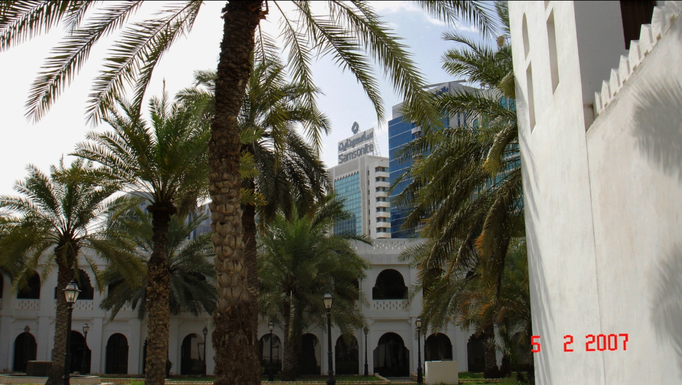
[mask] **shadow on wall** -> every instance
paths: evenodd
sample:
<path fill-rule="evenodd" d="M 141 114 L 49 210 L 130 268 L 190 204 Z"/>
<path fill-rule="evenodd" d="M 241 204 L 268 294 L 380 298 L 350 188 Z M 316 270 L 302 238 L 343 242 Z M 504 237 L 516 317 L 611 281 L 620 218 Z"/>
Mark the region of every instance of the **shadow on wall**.
<path fill-rule="evenodd" d="M 637 141 L 638 148 L 646 156 L 647 160 L 662 170 L 666 174 L 682 183 L 682 81 L 677 77 L 673 69 L 665 74 L 658 74 L 651 77 L 651 81 L 637 87 L 638 100 L 633 115 L 634 119 L 633 126 L 637 129 L 633 133 Z M 670 38 L 676 38 L 678 44 L 682 46 L 682 28 L 678 28 L 678 32 Z M 668 32 L 673 32 L 672 27 Z"/>
<path fill-rule="evenodd" d="M 653 284 L 654 284 L 654 294 L 653 301 L 651 305 L 651 317 L 659 342 L 666 343 L 669 341 L 672 345 L 677 355 L 678 376 L 682 379 L 682 321 L 682 275 L 682 246 L 677 244 L 667 256 L 659 261 L 657 266 L 654 270 Z"/>

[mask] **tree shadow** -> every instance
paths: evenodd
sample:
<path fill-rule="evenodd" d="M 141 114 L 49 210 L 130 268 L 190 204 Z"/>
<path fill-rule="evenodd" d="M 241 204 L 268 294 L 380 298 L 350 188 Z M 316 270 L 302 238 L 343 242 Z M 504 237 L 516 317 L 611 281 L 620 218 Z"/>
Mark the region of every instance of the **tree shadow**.
<path fill-rule="evenodd" d="M 682 183 L 682 82 L 679 77 L 675 77 L 675 72 L 672 68 L 665 74 L 652 74 L 647 81 L 638 82 L 636 88 L 637 101 L 633 113 L 633 120 L 632 127 L 636 127 L 633 134 L 637 141 L 637 147 L 645 155 L 648 160 L 667 175 Z M 679 32 L 670 37 L 676 37 L 678 42 L 682 45 L 682 28 L 678 28 Z M 672 27 L 669 32 L 673 31 Z"/>
<path fill-rule="evenodd" d="M 682 245 L 676 244 L 664 259 L 659 260 L 654 270 L 654 294 L 651 306 L 651 320 L 660 343 L 671 343 L 677 355 L 678 376 L 682 379 Z"/>

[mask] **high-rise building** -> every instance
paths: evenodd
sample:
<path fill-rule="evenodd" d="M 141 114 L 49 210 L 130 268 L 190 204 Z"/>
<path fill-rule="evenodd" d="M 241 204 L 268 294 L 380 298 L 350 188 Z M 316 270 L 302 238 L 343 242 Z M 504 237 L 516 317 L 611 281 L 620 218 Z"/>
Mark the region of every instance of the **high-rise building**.
<path fill-rule="evenodd" d="M 351 137 L 339 142 L 338 147 L 338 152 L 339 165 L 328 169 L 335 193 L 345 200 L 344 206 L 350 217 L 346 219 L 337 221 L 334 227 L 334 233 L 350 233 L 358 235 L 365 235 L 373 239 L 390 238 L 390 205 L 388 197 L 389 184 L 389 166 L 388 158 L 379 156 L 373 128 L 360 132 L 357 123 L 354 123 Z"/>
<path fill-rule="evenodd" d="M 422 129 L 413 123 L 403 120 L 403 115 L 401 111 L 402 103 L 392 107 L 392 119 L 388 122 L 389 142 L 390 185 L 392 185 L 407 172 L 412 164 L 412 158 L 401 158 L 401 152 L 408 143 L 421 136 Z M 391 238 L 405 238 L 416 237 L 417 228 L 403 229 L 405 219 L 411 208 L 398 206 L 395 201 L 396 196 L 401 193 L 411 180 L 406 177 L 394 188 L 390 195 L 391 209 Z M 433 93 L 449 93 L 470 92 L 476 89 L 463 85 L 463 81 L 451 81 L 428 86 Z M 459 113 L 453 116 L 443 118 L 443 126 L 458 127 L 466 124 L 466 113 Z"/>

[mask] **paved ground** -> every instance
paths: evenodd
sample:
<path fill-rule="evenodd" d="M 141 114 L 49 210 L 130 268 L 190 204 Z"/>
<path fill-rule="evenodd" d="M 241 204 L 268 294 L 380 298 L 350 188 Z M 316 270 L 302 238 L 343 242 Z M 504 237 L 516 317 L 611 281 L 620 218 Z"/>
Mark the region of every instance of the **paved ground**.
<path fill-rule="evenodd" d="M 411 384 L 416 384 L 416 382 L 411 380 L 407 377 L 387 377 L 387 379 L 391 381 L 391 383 Z"/>

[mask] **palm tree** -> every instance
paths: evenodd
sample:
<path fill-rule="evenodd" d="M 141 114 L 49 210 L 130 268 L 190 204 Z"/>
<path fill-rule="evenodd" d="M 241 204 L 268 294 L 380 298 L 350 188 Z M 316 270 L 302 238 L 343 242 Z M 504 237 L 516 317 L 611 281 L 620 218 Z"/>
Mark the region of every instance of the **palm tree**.
<path fill-rule="evenodd" d="M 92 268 L 100 290 L 102 286 L 95 261 L 80 251 L 85 248 L 96 250 L 105 260 L 126 265 L 131 261 L 103 238 L 97 221 L 108 210 L 121 205 L 120 201 L 107 205 L 106 199 L 117 191 L 119 186 L 109 181 L 82 160 L 76 160 L 66 169 L 62 159 L 56 168 L 52 165 L 49 176 L 30 164 L 27 168 L 29 176 L 15 184 L 15 189 L 21 196 L 0 196 L 0 209 L 8 214 L 3 220 L 0 236 L 0 265 L 13 276 L 13 291 L 22 289 L 39 265 L 43 266 L 42 275 L 48 275 L 57 266 L 57 292 L 62 292 L 71 280 L 78 280 L 79 257 L 83 257 Z M 63 374 L 67 332 L 67 304 L 64 295 L 56 295 L 57 302 L 54 343 L 50 381 L 60 381 Z"/>
<path fill-rule="evenodd" d="M 314 210 L 314 203 L 325 196 L 325 191 L 330 188 L 326 170 L 318 155 L 320 132 L 329 132 L 329 124 L 325 116 L 313 106 L 303 103 L 303 99 L 317 94 L 318 90 L 308 90 L 301 86 L 287 82 L 283 66 L 277 61 L 257 62 L 248 82 L 239 122 L 242 141 L 242 163 L 251 159 L 254 171 L 249 176 L 242 172 L 242 223 L 244 228 L 245 260 L 250 292 L 257 292 L 258 286 L 256 242 L 257 231 L 256 218 L 257 213 L 261 227 L 273 221 L 278 212 L 291 219 L 295 207 L 299 213 L 308 213 Z M 204 109 L 207 118 L 213 117 L 216 71 L 198 71 L 195 75 L 195 86 L 182 91 L 178 95 L 178 99 L 184 103 L 190 103 Z M 294 124 L 301 124 L 314 145 L 309 145 L 296 131 Z M 258 313 L 253 313 L 252 318 L 256 329 L 258 322 Z"/>
<path fill-rule="evenodd" d="M 313 215 L 295 215 L 291 220 L 280 214 L 260 237 L 259 277 L 260 281 L 259 305 L 262 314 L 280 325 L 284 331 L 284 357 L 282 379 L 291 381 L 295 378 L 301 338 L 304 330 L 315 324 L 324 326 L 325 309 L 321 301 L 326 290 L 334 295 L 333 320 L 345 334 L 363 326 L 359 306 L 358 280 L 364 278 L 368 265 L 351 247 L 351 239 L 368 243 L 364 238 L 351 235 L 331 235 L 330 231 L 334 221 L 343 215 L 342 201 L 335 199 L 325 199 Z"/>
<path fill-rule="evenodd" d="M 168 345 L 170 277 L 168 263 L 168 234 L 171 217 L 178 212 L 184 214 L 197 205 L 197 199 L 205 194 L 208 169 L 206 162 L 206 152 L 210 131 L 195 118 L 197 111 L 177 104 L 169 105 L 165 92 L 161 99 L 151 98 L 150 105 L 151 128 L 141 119 L 139 106 L 119 102 L 122 113 L 114 109 L 104 119 L 114 130 L 102 133 L 91 132 L 87 134 L 88 141 L 78 143 L 74 155 L 97 162 L 108 177 L 146 200 L 149 204 L 146 208 L 152 215 L 152 230 L 153 250 L 147 263 L 146 286 L 146 298 L 149 317 L 148 327 L 149 351 L 145 365 L 146 380 L 155 383 L 164 382 Z"/>
<path fill-rule="evenodd" d="M 420 268 L 421 284 L 425 291 L 425 304 L 432 300 L 434 308 L 425 319 L 439 325 L 453 314 L 443 307 L 452 301 L 472 303 L 461 293 L 483 295 L 492 289 L 496 299 L 500 297 L 506 257 L 512 238 L 524 235 L 522 184 L 518 144 L 518 131 L 513 96 L 509 93 L 512 67 L 511 47 L 508 43 L 508 19 L 506 15 L 506 3 L 496 2 L 496 9 L 506 28 L 506 34 L 499 37 L 497 50 L 455 34 L 446 34 L 446 39 L 465 45 L 463 49 L 451 49 L 444 56 L 444 69 L 454 76 L 464 76 L 469 82 L 480 85 L 481 91 L 437 95 L 436 106 L 446 117 L 465 112 L 469 124 L 461 127 L 449 127 L 442 130 L 430 130 L 421 138 L 408 145 L 404 155 L 416 158 L 410 169 L 396 184 L 407 178 L 412 179 L 399 197 L 399 203 L 413 205 L 414 209 L 407 217 L 406 226 L 413 226 L 425 220 L 426 225 L 420 234 L 431 241 L 406 253 Z M 479 327 L 489 340 L 486 350 L 486 376 L 496 376 L 493 316 L 479 316 Z M 478 290 L 471 289 L 474 284 Z"/>
<path fill-rule="evenodd" d="M 430 94 L 424 91 L 425 82 L 402 44 L 372 9 L 365 2 L 328 1 L 328 15 L 313 15 L 308 1 L 295 1 L 293 12 L 283 13 L 281 1 L 229 1 L 222 11 L 223 37 L 217 70 L 215 115 L 211 128 L 211 143 L 208 150 L 210 169 L 209 180 L 219 300 L 214 319 L 213 345 L 216 350 L 216 384 L 256 384 L 260 382 L 256 330 L 243 320 L 258 311 L 252 305 L 255 294 L 248 290 L 240 207 L 240 149 L 238 118 L 252 68 L 251 59 L 255 52 L 256 62 L 276 52 L 269 37 L 258 27 L 271 11 L 280 13 L 283 40 L 289 50 L 288 64 L 295 82 L 314 89 L 310 64 L 316 53 L 330 54 L 336 61 L 357 76 L 382 121 L 384 113 L 376 82 L 370 71 L 370 58 L 375 59 L 404 97 L 406 106 L 413 106 L 406 116 L 412 121 L 439 126 L 439 116 L 430 103 Z M 0 4 L 0 51 L 61 24 L 67 25 L 68 35 L 53 51 L 42 73 L 33 85 L 29 99 L 29 116 L 35 120 L 40 119 L 87 59 L 91 49 L 101 38 L 124 26 L 129 16 L 141 6 L 141 1 L 107 5 L 95 12 L 95 2 L 53 1 L 46 2 L 14 1 Z M 149 20 L 130 24 L 122 33 L 94 86 L 87 109 L 89 118 L 96 122 L 121 97 L 127 84 L 134 83 L 134 100 L 141 101 L 154 69 L 162 55 L 177 38 L 190 30 L 202 5 L 202 1 L 173 2 Z M 486 32 L 492 26 L 482 2 L 451 1 L 419 1 L 426 10 L 447 22 L 453 22 L 459 15 L 472 20 Z M 162 385 L 158 378 L 151 385 Z M 306 103 L 315 103 L 310 97 Z"/>
<path fill-rule="evenodd" d="M 187 240 L 202 222 L 208 218 L 204 214 L 188 216 L 174 215 L 169 223 L 167 252 L 170 281 L 169 306 L 171 315 L 177 315 L 186 310 L 197 316 L 204 310 L 209 314 L 214 310 L 217 297 L 214 282 L 215 271 L 208 259 L 213 257 L 213 251 L 210 239 L 211 234 L 204 234 Z M 111 288 L 99 307 L 111 311 L 112 320 L 125 304 L 130 304 L 133 309 L 138 309 L 138 318 L 143 319 L 147 313 L 145 282 L 147 273 L 146 266 L 154 249 L 151 214 L 142 211 L 138 206 L 113 224 L 109 233 L 116 238 L 115 242 L 132 241 L 138 258 L 143 263 L 136 266 L 140 269 L 134 274 L 121 270 L 119 266 L 111 265 L 102 274 L 103 282 Z"/>

